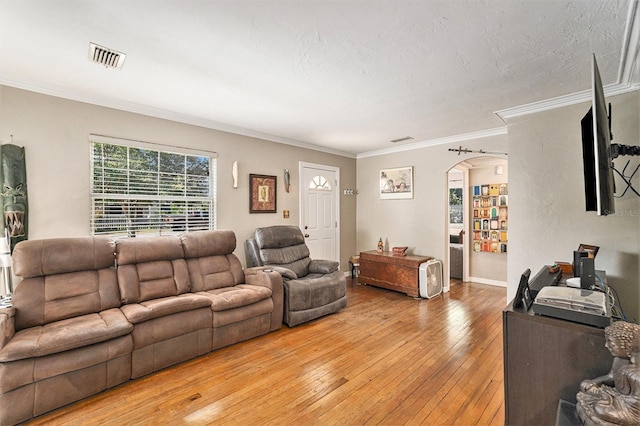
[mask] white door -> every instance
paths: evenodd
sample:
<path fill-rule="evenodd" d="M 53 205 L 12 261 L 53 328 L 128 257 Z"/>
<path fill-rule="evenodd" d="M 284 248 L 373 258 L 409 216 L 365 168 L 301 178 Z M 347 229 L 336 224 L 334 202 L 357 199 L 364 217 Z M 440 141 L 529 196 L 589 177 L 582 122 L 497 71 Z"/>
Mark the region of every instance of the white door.
<path fill-rule="evenodd" d="M 339 261 L 340 257 L 339 248 L 339 225 L 338 221 L 339 203 L 339 169 L 334 167 L 300 162 L 300 203 L 301 207 L 300 226 L 305 236 L 305 241 L 310 251 L 310 258 L 315 259 L 323 259 Z"/>

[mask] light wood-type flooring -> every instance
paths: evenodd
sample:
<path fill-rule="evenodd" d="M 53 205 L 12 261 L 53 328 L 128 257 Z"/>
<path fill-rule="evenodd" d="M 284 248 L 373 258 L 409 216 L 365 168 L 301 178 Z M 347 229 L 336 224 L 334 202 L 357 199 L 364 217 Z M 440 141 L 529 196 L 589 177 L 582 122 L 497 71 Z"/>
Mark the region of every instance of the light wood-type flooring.
<path fill-rule="evenodd" d="M 502 310 L 506 304 L 506 288 L 453 281 L 450 292 L 432 299 L 414 299 L 400 293 L 358 284 L 348 278 L 348 307 L 340 312 L 293 328 L 283 326 L 281 330 L 225 348 L 122 385 L 37 418 L 32 424 L 97 425 L 198 425 L 202 424 L 239 425 L 499 425 L 504 424 Z"/>

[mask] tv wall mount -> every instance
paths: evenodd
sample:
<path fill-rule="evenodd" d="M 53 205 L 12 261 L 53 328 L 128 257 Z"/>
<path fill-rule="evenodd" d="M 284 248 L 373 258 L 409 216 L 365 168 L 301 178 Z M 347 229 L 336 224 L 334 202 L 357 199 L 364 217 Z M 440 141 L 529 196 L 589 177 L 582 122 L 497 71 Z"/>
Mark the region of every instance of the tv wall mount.
<path fill-rule="evenodd" d="M 615 197 L 618 198 L 623 197 L 629 189 L 638 196 L 640 196 L 640 192 L 636 189 L 633 186 L 632 180 L 640 168 L 640 164 L 637 164 L 635 168 L 631 174 L 627 175 L 627 169 L 630 163 L 628 159 L 622 171 L 617 170 L 612 164 L 613 171 L 622 179 L 626 186 L 620 195 Z M 640 146 L 620 145 L 622 144 L 611 143 L 611 158 L 612 160 L 620 156 L 640 156 Z"/>

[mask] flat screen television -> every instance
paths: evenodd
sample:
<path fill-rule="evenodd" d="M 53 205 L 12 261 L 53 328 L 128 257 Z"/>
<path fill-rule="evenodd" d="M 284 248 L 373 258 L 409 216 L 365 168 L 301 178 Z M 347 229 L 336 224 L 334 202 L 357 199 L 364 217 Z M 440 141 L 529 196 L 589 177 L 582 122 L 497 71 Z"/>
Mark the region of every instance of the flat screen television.
<path fill-rule="evenodd" d="M 593 54 L 592 61 L 592 106 L 581 122 L 584 177 L 584 187 L 586 211 L 595 211 L 599 215 L 607 215 L 615 212 L 614 203 L 614 180 L 611 149 L 610 118 L 607 112 L 607 107 L 600 75 L 595 56 Z"/>

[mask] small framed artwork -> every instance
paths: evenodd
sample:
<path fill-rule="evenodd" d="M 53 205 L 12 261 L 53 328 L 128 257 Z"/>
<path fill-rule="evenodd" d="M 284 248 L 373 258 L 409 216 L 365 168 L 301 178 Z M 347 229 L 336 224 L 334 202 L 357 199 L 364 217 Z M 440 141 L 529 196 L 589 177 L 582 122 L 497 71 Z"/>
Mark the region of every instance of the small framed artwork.
<path fill-rule="evenodd" d="M 531 272 L 528 268 L 521 276 L 518 288 L 513 303 L 513 308 L 518 308 L 523 307 L 526 312 L 529 309 L 533 301 L 530 293 L 529 280 Z"/>
<path fill-rule="evenodd" d="M 380 186 L 379 191 L 380 195 L 380 199 L 413 199 L 413 166 L 381 170 L 379 175 L 380 179 Z"/>
<path fill-rule="evenodd" d="M 273 176 L 253 174 L 249 174 L 250 202 L 250 213 L 276 213 L 277 187 L 277 177 Z"/>
<path fill-rule="evenodd" d="M 597 246 L 584 244 L 580 244 L 578 248 L 578 252 L 579 251 L 587 252 L 589 254 L 587 256 L 590 258 L 595 258 L 599 250 L 599 247 Z"/>

